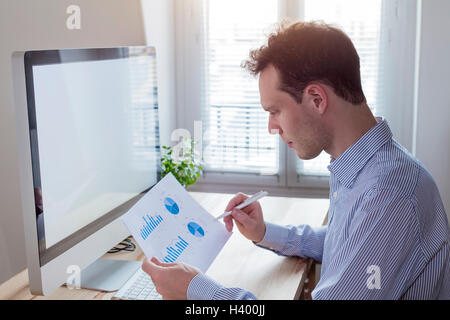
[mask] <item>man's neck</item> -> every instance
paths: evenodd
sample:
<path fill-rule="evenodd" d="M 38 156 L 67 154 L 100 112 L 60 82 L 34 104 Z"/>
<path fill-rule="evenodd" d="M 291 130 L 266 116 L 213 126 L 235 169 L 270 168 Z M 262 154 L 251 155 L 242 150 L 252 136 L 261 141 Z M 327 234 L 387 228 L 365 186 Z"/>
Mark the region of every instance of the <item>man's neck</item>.
<path fill-rule="evenodd" d="M 324 150 L 328 153 L 336 160 L 346 150 L 377 124 L 376 120 L 368 106 L 365 104 L 357 106 L 353 105 L 346 106 L 342 106 L 336 110 L 335 119 L 333 122 L 331 140 L 329 146 Z"/>

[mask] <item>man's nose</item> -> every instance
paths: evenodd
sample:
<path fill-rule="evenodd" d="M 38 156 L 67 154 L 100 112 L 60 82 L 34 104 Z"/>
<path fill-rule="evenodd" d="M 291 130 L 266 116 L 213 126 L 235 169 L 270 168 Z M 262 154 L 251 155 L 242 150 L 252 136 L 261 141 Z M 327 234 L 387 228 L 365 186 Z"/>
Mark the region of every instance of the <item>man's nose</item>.
<path fill-rule="evenodd" d="M 273 117 L 269 117 L 268 128 L 269 133 L 272 134 L 277 134 L 281 135 L 282 134 L 282 130 L 278 124 L 271 118 Z"/>

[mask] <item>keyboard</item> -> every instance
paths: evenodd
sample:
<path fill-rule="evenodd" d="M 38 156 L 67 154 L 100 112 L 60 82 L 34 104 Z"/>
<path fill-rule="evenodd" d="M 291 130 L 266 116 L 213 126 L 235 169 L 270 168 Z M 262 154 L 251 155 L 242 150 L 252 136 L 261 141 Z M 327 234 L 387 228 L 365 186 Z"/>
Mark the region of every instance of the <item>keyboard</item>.
<path fill-rule="evenodd" d="M 117 292 L 112 298 L 114 300 L 161 300 L 162 296 L 157 292 L 155 287 L 151 279 L 151 277 L 140 268 L 136 272 Z"/>

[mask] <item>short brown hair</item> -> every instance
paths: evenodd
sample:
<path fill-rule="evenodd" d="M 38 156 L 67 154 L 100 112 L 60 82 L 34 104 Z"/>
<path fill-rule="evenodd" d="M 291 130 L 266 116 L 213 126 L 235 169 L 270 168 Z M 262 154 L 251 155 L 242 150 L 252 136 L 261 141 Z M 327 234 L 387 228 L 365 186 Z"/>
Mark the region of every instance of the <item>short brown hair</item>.
<path fill-rule="evenodd" d="M 256 76 L 271 63 L 280 73 L 280 89 L 290 94 L 297 102 L 301 103 L 304 90 L 309 83 L 316 81 L 331 86 L 336 94 L 352 104 L 359 104 L 366 101 L 361 84 L 359 56 L 351 40 L 344 32 L 337 28 L 321 22 L 303 22 L 291 23 L 284 21 L 278 27 L 276 31 L 269 36 L 267 44 L 255 50 L 251 50 L 249 60 L 243 62 L 242 66 Z"/>

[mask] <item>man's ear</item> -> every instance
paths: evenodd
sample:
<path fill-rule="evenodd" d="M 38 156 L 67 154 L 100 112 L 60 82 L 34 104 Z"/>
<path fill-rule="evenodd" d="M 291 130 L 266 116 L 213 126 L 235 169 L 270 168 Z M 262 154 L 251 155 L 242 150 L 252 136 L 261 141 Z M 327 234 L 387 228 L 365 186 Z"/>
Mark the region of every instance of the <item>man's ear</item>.
<path fill-rule="evenodd" d="M 323 85 L 319 84 L 310 84 L 305 88 L 304 95 L 304 99 L 306 98 L 309 103 L 311 104 L 315 111 L 319 113 L 320 115 L 324 114 L 327 108 L 328 104 L 328 96 L 326 91 Z"/>

